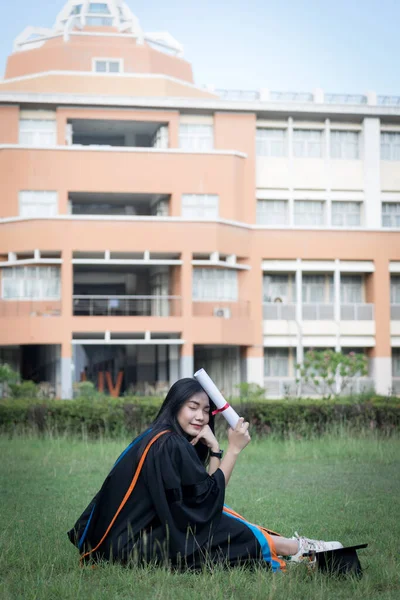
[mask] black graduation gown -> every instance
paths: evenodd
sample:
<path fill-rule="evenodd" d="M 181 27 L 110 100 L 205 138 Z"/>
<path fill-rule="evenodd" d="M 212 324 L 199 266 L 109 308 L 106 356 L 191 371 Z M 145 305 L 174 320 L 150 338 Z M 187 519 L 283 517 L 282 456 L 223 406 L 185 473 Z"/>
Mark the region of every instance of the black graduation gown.
<path fill-rule="evenodd" d="M 281 566 L 276 558 L 267 535 L 260 533 L 261 528 L 250 524 L 234 512 L 224 506 L 225 480 L 223 472 L 219 469 L 210 476 L 201 462 L 193 446 L 182 436 L 174 432 L 166 432 L 150 447 L 132 491 L 130 485 L 135 476 L 143 450 L 155 437 L 149 430 L 137 438 L 119 458 L 98 493 L 79 518 L 74 527 L 68 534 L 71 541 L 78 547 L 84 558 L 114 560 L 122 562 L 132 561 L 140 563 L 156 562 L 185 568 L 197 567 L 205 563 L 223 563 L 233 565 L 247 561 L 264 560 L 277 571 Z"/>

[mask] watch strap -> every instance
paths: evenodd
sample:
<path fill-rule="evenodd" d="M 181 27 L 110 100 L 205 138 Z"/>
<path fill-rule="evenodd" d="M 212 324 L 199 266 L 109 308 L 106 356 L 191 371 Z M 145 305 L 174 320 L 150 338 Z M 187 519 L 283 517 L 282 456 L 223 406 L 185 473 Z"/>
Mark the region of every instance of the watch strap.
<path fill-rule="evenodd" d="M 213 452 L 211 449 L 210 451 L 210 457 L 215 457 L 221 459 L 223 455 L 223 450 L 217 451 L 219 452 Z"/>

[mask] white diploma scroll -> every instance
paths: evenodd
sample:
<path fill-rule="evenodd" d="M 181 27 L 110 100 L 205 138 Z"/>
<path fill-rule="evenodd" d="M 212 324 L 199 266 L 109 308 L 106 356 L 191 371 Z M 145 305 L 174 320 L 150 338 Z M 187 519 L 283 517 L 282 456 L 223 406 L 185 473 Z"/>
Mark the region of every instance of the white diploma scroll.
<path fill-rule="evenodd" d="M 240 417 L 224 398 L 221 393 L 207 373 L 204 369 L 199 369 L 194 375 L 194 376 L 217 408 L 217 412 L 219 412 L 224 416 L 231 428 L 235 428 Z"/>

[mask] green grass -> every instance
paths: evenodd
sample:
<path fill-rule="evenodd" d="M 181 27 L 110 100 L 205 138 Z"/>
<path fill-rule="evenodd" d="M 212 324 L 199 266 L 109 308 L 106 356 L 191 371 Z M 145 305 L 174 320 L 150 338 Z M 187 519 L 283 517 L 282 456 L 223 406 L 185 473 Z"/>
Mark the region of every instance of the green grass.
<path fill-rule="evenodd" d="M 297 565 L 286 574 L 273 574 L 266 570 L 247 571 L 240 569 L 206 571 L 199 574 L 179 574 L 156 568 L 131 569 L 105 564 L 93 569 L 79 567 L 77 550 L 68 541 L 66 532 L 97 490 L 115 459 L 128 441 L 102 440 L 95 442 L 64 438 L 0 438 L 0 599 L 66 600 L 74 598 L 100 600 L 152 599 L 173 600 L 203 598 L 213 600 L 246 599 L 267 600 L 340 599 L 387 600 L 400 598 L 400 442 L 396 439 L 379 439 L 371 434 L 354 438 L 344 434 L 314 440 L 254 440 L 240 457 L 227 492 L 226 502 L 250 520 L 289 536 L 296 530 L 310 537 L 341 540 L 345 545 L 368 542 L 370 547 L 358 553 L 365 570 L 363 580 L 330 578 L 320 573 L 309 575 L 303 565 Z"/>

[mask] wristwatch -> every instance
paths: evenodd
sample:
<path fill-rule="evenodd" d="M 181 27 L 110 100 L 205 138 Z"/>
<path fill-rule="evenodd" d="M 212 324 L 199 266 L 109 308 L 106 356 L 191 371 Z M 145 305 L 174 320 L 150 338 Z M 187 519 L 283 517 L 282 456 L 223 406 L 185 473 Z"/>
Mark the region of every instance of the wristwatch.
<path fill-rule="evenodd" d="M 211 450 L 210 451 L 210 457 L 215 457 L 221 460 L 223 455 L 223 451 L 221 448 L 219 451 L 215 452 Z"/>

